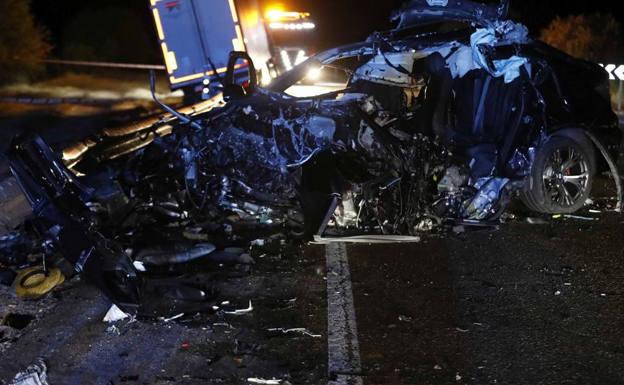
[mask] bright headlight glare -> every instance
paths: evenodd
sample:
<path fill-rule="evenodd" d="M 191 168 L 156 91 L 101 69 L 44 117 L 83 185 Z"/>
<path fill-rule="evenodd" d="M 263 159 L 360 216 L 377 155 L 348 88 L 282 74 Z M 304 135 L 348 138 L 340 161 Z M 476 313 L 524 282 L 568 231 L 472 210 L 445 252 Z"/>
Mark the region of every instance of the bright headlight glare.
<path fill-rule="evenodd" d="M 315 81 L 320 79 L 322 71 L 322 68 L 318 67 L 314 67 L 308 71 L 307 78 L 310 80 Z"/>

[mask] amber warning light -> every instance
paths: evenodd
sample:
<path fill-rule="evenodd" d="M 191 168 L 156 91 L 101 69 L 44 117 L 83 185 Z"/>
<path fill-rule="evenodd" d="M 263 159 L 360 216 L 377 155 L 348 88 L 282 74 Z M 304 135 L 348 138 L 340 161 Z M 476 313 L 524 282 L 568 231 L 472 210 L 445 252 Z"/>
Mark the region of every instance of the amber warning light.
<path fill-rule="evenodd" d="M 310 30 L 316 27 L 314 23 L 310 19 L 310 14 L 306 12 L 296 12 L 273 9 L 266 12 L 266 19 L 268 22 L 269 28 L 273 30 Z"/>

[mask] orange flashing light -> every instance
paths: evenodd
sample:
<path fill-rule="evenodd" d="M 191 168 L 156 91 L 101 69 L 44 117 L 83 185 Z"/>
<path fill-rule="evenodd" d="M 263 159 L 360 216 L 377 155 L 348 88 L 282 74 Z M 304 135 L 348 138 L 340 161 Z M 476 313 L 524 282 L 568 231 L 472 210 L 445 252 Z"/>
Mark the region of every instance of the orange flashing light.
<path fill-rule="evenodd" d="M 266 17 L 268 21 L 273 22 L 289 22 L 302 20 L 306 19 L 310 17 L 310 13 L 306 12 L 299 12 L 287 11 L 276 9 L 271 9 L 266 12 Z"/>

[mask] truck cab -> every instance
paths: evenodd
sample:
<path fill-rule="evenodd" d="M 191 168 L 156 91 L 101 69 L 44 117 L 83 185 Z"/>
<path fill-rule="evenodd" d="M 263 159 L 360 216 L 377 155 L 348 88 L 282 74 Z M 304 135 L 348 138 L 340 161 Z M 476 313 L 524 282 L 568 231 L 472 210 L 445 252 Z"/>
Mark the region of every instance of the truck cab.
<path fill-rule="evenodd" d="M 255 65 L 259 82 L 265 86 L 280 73 L 290 70 L 296 65 L 306 60 L 309 55 L 307 39 L 310 31 L 316 28 L 308 13 L 270 9 L 265 12 L 261 10 L 258 0 L 150 0 L 150 8 L 154 21 L 168 77 L 172 90 L 184 90 L 187 102 L 210 98 L 221 91 L 220 87 L 227 68 L 230 51 L 247 52 Z M 243 78 L 249 74 L 246 62 L 241 62 L 236 65 L 235 76 Z"/>

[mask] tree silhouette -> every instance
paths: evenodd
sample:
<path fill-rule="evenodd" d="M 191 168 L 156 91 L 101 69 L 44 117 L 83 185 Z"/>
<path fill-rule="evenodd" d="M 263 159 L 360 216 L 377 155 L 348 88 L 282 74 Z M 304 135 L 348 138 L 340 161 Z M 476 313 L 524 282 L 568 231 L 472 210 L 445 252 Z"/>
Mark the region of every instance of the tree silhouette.
<path fill-rule="evenodd" d="M 30 10 L 30 0 L 2 0 L 3 6 L 0 15 L 0 84 L 11 82 L 31 77 L 43 69 L 42 61 L 49 53 L 51 46 L 47 43 L 45 31 L 36 24 Z"/>
<path fill-rule="evenodd" d="M 558 17 L 552 21 L 550 25 L 541 32 L 540 38 L 545 42 L 575 57 L 598 62 L 616 61 L 622 58 L 623 39 L 622 26 L 611 14 L 596 13 L 589 15 L 576 15 L 563 18 Z"/>

